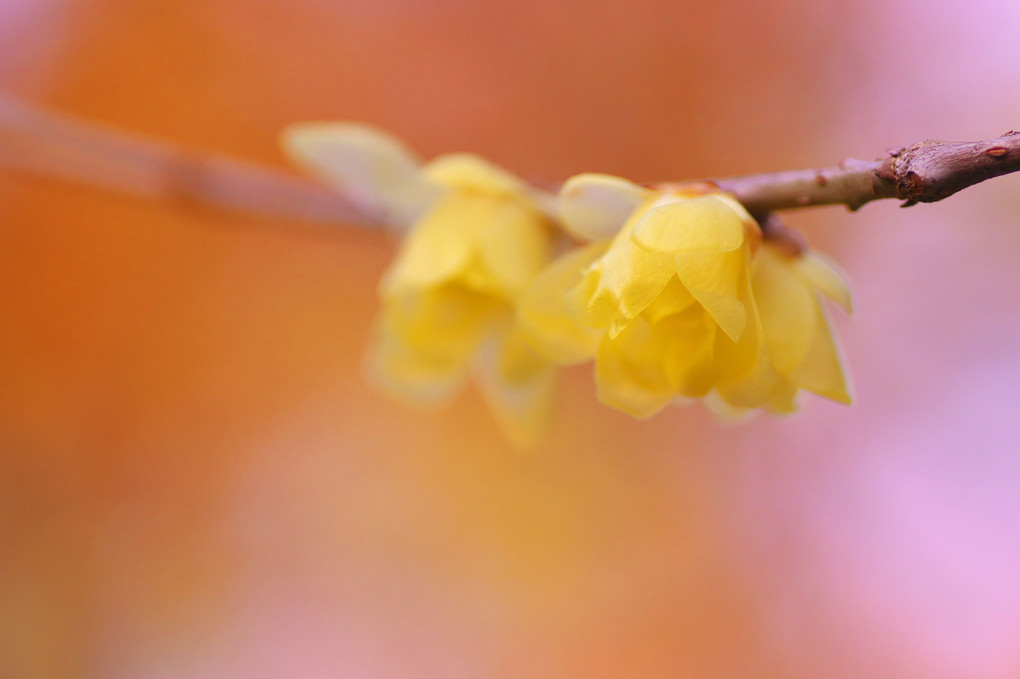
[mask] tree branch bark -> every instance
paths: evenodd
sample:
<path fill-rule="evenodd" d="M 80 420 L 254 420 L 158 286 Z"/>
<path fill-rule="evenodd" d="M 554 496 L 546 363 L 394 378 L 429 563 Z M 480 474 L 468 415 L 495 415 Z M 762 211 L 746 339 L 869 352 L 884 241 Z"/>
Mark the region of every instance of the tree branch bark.
<path fill-rule="evenodd" d="M 373 227 L 380 218 L 331 190 L 303 177 L 208 153 L 189 152 L 177 146 L 86 122 L 20 100 L 0 92 L 0 169 L 58 179 L 158 200 L 181 209 L 216 208 L 263 216 Z"/>
<path fill-rule="evenodd" d="M 845 160 L 839 166 L 821 169 L 788 171 L 712 180 L 717 187 L 730 193 L 754 215 L 762 216 L 775 211 L 815 206 L 842 204 L 853 210 L 877 199 L 894 198 L 905 201 L 903 206 L 939 201 L 963 189 L 988 179 L 1020 170 L 1020 133 L 1011 131 L 996 139 L 976 142 L 945 142 L 926 140 L 907 147 L 889 150 L 884 158 L 875 161 Z"/>
<path fill-rule="evenodd" d="M 382 227 L 378 215 L 312 180 L 207 153 L 191 153 L 174 146 L 80 121 L 0 93 L 0 169 L 27 172 L 152 198 L 185 208 L 214 207 L 254 214 L 320 222 Z M 836 167 L 779 172 L 710 180 L 712 184 L 731 194 L 764 222 L 772 212 L 806 207 L 842 204 L 854 210 L 876 199 L 895 198 L 905 201 L 904 206 L 937 201 L 984 180 L 1020 170 L 1020 133 L 1011 131 L 994 140 L 974 142 L 925 141 L 891 151 L 876 161 L 846 160 Z M 550 213 L 556 206 L 542 206 Z"/>

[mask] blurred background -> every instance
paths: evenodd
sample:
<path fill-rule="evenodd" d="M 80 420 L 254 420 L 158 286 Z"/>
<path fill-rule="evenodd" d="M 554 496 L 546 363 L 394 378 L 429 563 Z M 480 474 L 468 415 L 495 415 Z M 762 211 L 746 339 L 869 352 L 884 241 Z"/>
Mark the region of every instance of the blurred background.
<path fill-rule="evenodd" d="M 208 678 L 827 677 L 1020 677 L 1020 457 L 1015 416 L 1019 399 L 1020 177 L 995 179 L 934 206 L 868 205 L 856 215 L 835 207 L 790 216 L 816 246 L 838 259 L 856 286 L 855 318 L 836 318 L 857 393 L 851 409 L 812 398 L 797 417 L 723 427 L 698 408 L 672 409 L 643 423 L 596 404 L 588 368 L 565 374 L 553 434 L 533 453 L 508 448 L 474 390 L 439 415 L 412 412 L 376 393 L 362 381 L 361 363 L 376 307 L 374 288 L 395 247 L 379 234 L 180 210 L 156 202 L 0 171 L 0 677 Z M 921 139 L 989 139 L 1020 125 L 1020 4 L 1014 2 L 663 0 L 434 0 L 0 0 L 0 89 L 76 116 L 202 150 L 285 168 L 276 133 L 290 121 L 364 120 L 395 132 L 426 157 L 459 149 L 478 152 L 526 177 L 556 181 L 581 171 L 603 171 L 641 180 L 684 179 L 826 165 Z"/>

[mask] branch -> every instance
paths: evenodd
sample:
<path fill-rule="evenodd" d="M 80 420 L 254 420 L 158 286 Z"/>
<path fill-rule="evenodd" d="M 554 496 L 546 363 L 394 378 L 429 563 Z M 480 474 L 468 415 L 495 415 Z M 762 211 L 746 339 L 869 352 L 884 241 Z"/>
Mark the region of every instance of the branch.
<path fill-rule="evenodd" d="M 833 168 L 791 171 L 714 180 L 713 184 L 730 193 L 754 215 L 762 216 L 774 211 L 815 206 L 841 204 L 855 210 L 872 201 L 887 198 L 905 200 L 904 207 L 941 200 L 963 189 L 988 179 L 1020 170 L 1020 133 L 1011 131 L 996 139 L 977 142 L 956 142 L 922 141 L 911 146 L 888 151 L 885 158 L 870 162 L 850 159 Z"/>
<path fill-rule="evenodd" d="M 370 226 L 378 221 L 377 216 L 363 210 L 335 192 L 301 177 L 210 154 L 189 152 L 175 146 L 80 121 L 19 100 L 0 92 L 0 170 L 11 170 L 60 179 L 159 200 L 185 209 L 218 208 L 264 216 L 292 218 L 308 221 Z"/>
<path fill-rule="evenodd" d="M 218 207 L 250 214 L 381 228 L 379 216 L 328 188 L 298 176 L 210 154 L 188 152 L 174 146 L 76 120 L 0 93 L 0 169 L 27 172 L 152 198 L 185 208 Z M 774 211 L 841 203 L 854 210 L 875 199 L 894 198 L 905 200 L 904 206 L 940 200 L 980 181 L 1020 170 L 1020 133 L 1011 131 L 996 139 L 980 142 L 946 142 L 926 141 L 888 152 L 885 158 L 874 161 L 845 160 L 837 167 L 761 174 L 712 180 L 717 187 L 734 195 L 754 215 L 763 221 Z M 542 206 L 552 214 L 556 206 Z"/>

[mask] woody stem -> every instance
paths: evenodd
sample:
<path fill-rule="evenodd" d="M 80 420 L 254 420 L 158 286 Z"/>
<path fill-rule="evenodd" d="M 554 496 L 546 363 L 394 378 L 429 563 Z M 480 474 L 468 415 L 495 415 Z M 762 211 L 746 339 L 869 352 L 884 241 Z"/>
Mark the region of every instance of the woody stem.
<path fill-rule="evenodd" d="M 0 93 L 0 170 L 12 170 L 77 182 L 156 199 L 187 208 L 213 207 L 254 214 L 321 222 L 377 226 L 376 216 L 340 194 L 295 175 L 207 153 L 189 152 L 174 146 L 79 121 Z M 763 219 L 772 212 L 814 206 L 842 204 L 854 210 L 875 199 L 896 198 L 905 201 L 904 207 L 921 202 L 934 202 L 987 179 L 1020 170 L 1020 133 L 1011 131 L 996 139 L 976 142 L 925 141 L 890 151 L 877 161 L 846 160 L 834 167 L 758 174 L 710 181 L 745 205 L 752 214 Z"/>
<path fill-rule="evenodd" d="M 60 179 L 159 200 L 186 209 L 219 208 L 256 215 L 273 216 L 320 222 L 371 225 L 374 218 L 340 195 L 302 177 L 207 153 L 190 152 L 175 146 L 88 123 L 44 109 L 0 92 L 0 171 L 10 170 Z"/>
<path fill-rule="evenodd" d="M 905 147 L 887 151 L 885 157 L 875 161 L 845 160 L 836 167 L 762 174 L 714 180 L 715 185 L 735 196 L 752 214 L 763 215 L 773 211 L 815 206 L 841 204 L 855 210 L 872 201 L 885 198 L 905 200 L 904 206 L 939 201 L 963 189 L 988 179 L 1020 170 L 1020 133 L 1011 131 L 996 139 L 974 142 L 944 142 L 927 140 Z"/>

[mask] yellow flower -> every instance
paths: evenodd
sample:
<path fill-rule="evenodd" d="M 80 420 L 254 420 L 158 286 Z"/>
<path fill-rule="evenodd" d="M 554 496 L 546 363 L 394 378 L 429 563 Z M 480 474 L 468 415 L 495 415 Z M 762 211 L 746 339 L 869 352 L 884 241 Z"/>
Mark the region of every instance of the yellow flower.
<path fill-rule="evenodd" d="M 373 379 L 393 395 L 415 403 L 436 403 L 449 399 L 472 373 L 496 416 L 514 442 L 528 444 L 546 424 L 553 383 L 553 366 L 526 343 L 515 319 L 515 306 L 524 289 L 548 262 L 552 252 L 552 226 L 524 182 L 474 155 L 445 155 L 423 166 L 400 142 L 386 134 L 362 126 L 347 124 L 307 124 L 289 128 L 283 144 L 295 159 L 342 190 L 347 196 L 394 226 L 408 231 L 396 259 L 379 286 L 383 308 L 368 366 Z"/>
<path fill-rule="evenodd" d="M 523 297 L 518 313 L 531 341 L 552 360 L 566 364 L 594 359 L 599 400 L 640 418 L 651 416 L 675 399 L 704 398 L 718 410 L 738 412 L 763 407 L 780 412 L 792 411 L 795 392 L 804 388 L 844 402 L 848 399 L 837 354 L 814 289 L 849 303 L 846 288 L 839 276 L 817 256 L 786 257 L 772 245 L 761 246 L 761 229 L 741 205 L 729 197 L 699 186 L 654 191 L 606 175 L 581 175 L 568 181 L 561 193 L 561 216 L 566 228 L 581 239 L 595 241 L 558 259 L 535 280 Z"/>
<path fill-rule="evenodd" d="M 699 398 L 714 390 L 739 408 L 764 405 L 778 380 L 768 361 L 763 334 L 750 286 L 751 257 L 760 240 L 760 228 L 740 205 L 727 196 L 690 187 L 669 191 L 651 191 L 617 178 L 600 175 L 581 175 L 568 181 L 561 193 L 561 214 L 565 227 L 579 237 L 601 242 L 567 255 L 547 270 L 526 294 L 519 313 L 532 339 L 551 359 L 569 362 L 595 357 L 595 375 L 600 401 L 639 417 L 651 416 L 677 397 Z"/>

